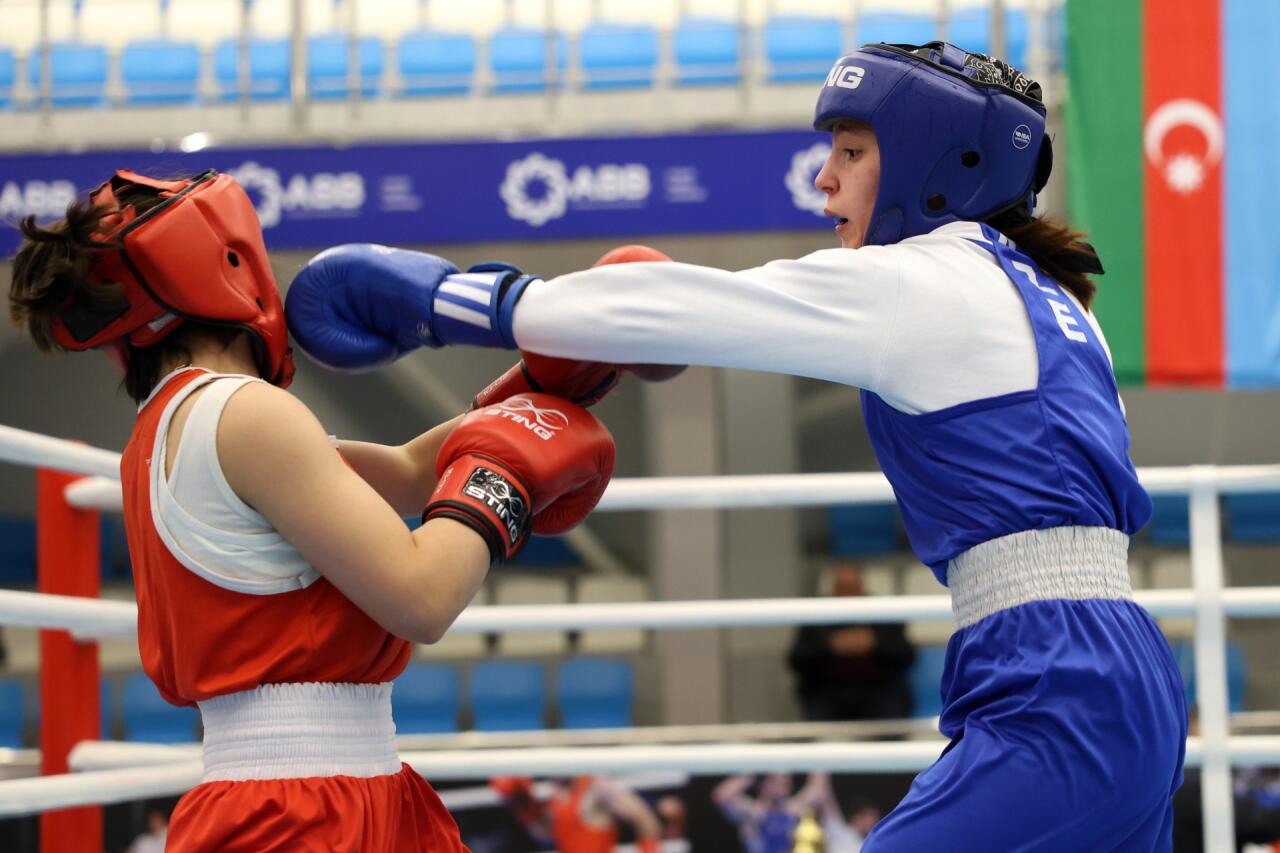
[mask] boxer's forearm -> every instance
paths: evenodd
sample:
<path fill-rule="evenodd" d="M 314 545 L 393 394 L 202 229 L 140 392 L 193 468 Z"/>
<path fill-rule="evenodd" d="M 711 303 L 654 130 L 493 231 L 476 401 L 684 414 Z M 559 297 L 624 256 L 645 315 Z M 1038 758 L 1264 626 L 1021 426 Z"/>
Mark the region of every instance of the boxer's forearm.
<path fill-rule="evenodd" d="M 851 273 L 831 258 L 814 256 L 739 272 L 675 263 L 637 263 L 586 270 L 531 285 L 514 311 L 514 337 L 522 349 L 555 356 L 620 363 L 696 364 L 794 374 L 866 387 L 871 384 L 889 335 L 896 298 L 896 277 L 886 275 L 887 281 L 851 280 Z"/>
<path fill-rule="evenodd" d="M 435 459 L 441 445 L 461 417 L 461 415 L 420 435 L 400 446 L 390 446 L 355 441 L 339 440 L 339 449 L 348 465 L 396 510 L 403 518 L 416 517 L 421 513 L 436 484 Z"/>

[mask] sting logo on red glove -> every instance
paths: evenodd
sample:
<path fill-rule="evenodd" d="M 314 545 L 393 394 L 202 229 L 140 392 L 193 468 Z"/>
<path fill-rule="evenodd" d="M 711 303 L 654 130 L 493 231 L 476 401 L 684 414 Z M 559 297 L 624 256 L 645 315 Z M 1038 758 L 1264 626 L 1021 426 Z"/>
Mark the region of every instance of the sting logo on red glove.
<path fill-rule="evenodd" d="M 493 566 L 512 559 L 530 534 L 560 535 L 583 521 L 596 505 L 607 486 L 614 467 L 615 447 L 607 428 L 590 413 L 565 399 L 529 392 L 474 411 L 465 416 L 442 444 L 435 463 L 439 480 L 424 513 L 424 519 L 446 518 L 471 527 L 488 545 Z"/>
<path fill-rule="evenodd" d="M 517 396 L 509 399 L 503 403 L 483 409 L 481 414 L 501 417 L 519 424 L 544 440 L 551 440 L 556 433 L 568 426 L 570 420 L 562 411 L 548 408 L 538 408 L 528 396 Z"/>
<path fill-rule="evenodd" d="M 507 529 L 509 540 L 514 541 L 519 539 L 529 521 L 529 507 L 519 490 L 507 479 L 499 473 L 486 467 L 478 467 L 473 471 L 463 488 L 464 494 L 486 505 Z"/>

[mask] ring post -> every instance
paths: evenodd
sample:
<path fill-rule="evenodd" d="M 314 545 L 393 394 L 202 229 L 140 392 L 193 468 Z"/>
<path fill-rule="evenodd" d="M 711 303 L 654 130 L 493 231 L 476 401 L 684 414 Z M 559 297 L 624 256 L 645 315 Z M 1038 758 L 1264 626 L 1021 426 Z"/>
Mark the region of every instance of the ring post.
<path fill-rule="evenodd" d="M 1195 637 L 1196 688 L 1201 742 L 1204 748 L 1201 770 L 1201 795 L 1203 814 L 1203 835 L 1206 851 L 1234 850 L 1234 812 L 1232 794 L 1231 758 L 1227 749 L 1229 734 L 1229 716 L 1226 665 L 1226 632 L 1223 592 L 1224 585 L 1219 497 L 1213 466 L 1191 466 L 1190 515 L 1191 551 L 1193 589 L 1197 599 Z"/>
<path fill-rule="evenodd" d="M 68 754 L 78 741 L 99 739 L 100 704 L 98 643 L 75 641 L 66 630 L 40 630 L 40 725 L 41 771 L 44 776 L 68 773 Z M 37 473 L 37 585 L 39 592 L 96 598 L 100 596 L 99 514 L 70 507 L 64 496 L 65 488 L 80 477 L 42 468 Z M 40 820 L 41 853 L 70 850 L 102 852 L 104 819 L 100 805 L 41 813 Z"/>

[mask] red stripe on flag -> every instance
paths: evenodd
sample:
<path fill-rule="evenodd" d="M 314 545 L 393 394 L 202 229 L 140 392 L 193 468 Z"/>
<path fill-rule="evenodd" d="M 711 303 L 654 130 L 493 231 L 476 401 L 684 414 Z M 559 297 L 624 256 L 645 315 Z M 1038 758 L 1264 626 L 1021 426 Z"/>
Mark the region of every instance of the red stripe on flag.
<path fill-rule="evenodd" d="M 1225 145 L 1221 118 L 1220 7 L 1216 0 L 1143 0 L 1144 59 L 1143 124 L 1148 379 L 1152 384 L 1173 383 L 1222 384 L 1224 373 L 1222 242 L 1222 156 Z"/>

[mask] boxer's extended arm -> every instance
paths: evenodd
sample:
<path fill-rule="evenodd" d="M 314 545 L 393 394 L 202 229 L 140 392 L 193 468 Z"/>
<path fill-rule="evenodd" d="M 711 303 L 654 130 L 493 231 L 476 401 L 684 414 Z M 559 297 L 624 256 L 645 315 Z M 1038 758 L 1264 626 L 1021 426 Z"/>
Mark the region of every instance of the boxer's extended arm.
<path fill-rule="evenodd" d="M 916 414 L 1035 387 L 1038 378 L 1036 344 L 1022 297 L 989 253 L 973 242 L 983 235 L 974 223 L 955 223 L 892 246 L 833 249 L 738 272 L 674 263 L 629 263 L 587 270 L 544 281 L 507 268 L 458 274 L 454 266 L 435 256 L 371 246 L 340 246 L 314 258 L 295 279 L 285 308 L 298 346 L 324 364 L 343 369 L 366 369 L 418 347 L 463 344 L 511 348 L 553 357 L 619 364 L 698 364 L 784 373 L 823 379 L 868 389 L 902 412 Z"/>
<path fill-rule="evenodd" d="M 339 451 L 350 467 L 403 517 L 416 517 L 425 505 L 436 485 L 435 464 L 438 451 L 451 430 L 461 420 L 460 416 L 433 428 L 402 445 L 394 446 L 347 440 L 340 440 L 338 444 Z"/>
<path fill-rule="evenodd" d="M 776 261 L 762 267 L 736 272 L 679 263 L 637 263 L 592 269 L 529 284 L 513 314 L 514 337 L 521 349 L 547 355 L 615 363 L 639 362 L 706 365 L 793 374 L 874 389 L 890 338 L 899 300 L 898 264 L 892 254 L 878 248 L 867 250 L 827 250 L 796 260 Z"/>

